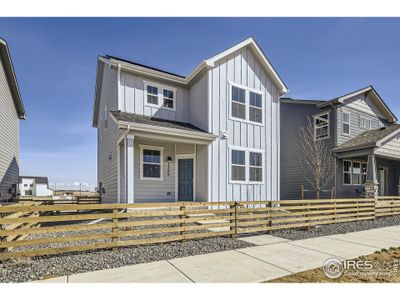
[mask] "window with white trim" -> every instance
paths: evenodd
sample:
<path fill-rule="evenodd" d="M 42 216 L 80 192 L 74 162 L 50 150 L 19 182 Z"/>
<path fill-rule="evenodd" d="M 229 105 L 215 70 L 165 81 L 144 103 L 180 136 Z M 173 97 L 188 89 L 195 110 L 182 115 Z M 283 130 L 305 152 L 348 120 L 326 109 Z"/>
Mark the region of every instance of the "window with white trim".
<path fill-rule="evenodd" d="M 232 180 L 237 181 L 245 181 L 246 179 L 246 170 L 245 155 L 245 151 L 235 150 L 233 149 L 231 153 L 231 176 Z"/>
<path fill-rule="evenodd" d="M 370 130 L 371 128 L 371 120 L 368 118 L 361 116 L 360 116 L 359 120 L 359 124 L 360 128 Z"/>
<path fill-rule="evenodd" d="M 263 152 L 253 149 L 231 149 L 231 181 L 235 182 L 252 183 L 263 183 Z"/>
<path fill-rule="evenodd" d="M 172 110 L 176 110 L 176 88 L 171 87 L 156 83 L 148 82 L 145 81 L 145 91 L 146 105 L 163 109 Z"/>
<path fill-rule="evenodd" d="M 361 163 L 359 162 L 354 162 L 353 160 L 352 167 L 352 184 L 355 185 L 359 185 L 361 182 Z"/>
<path fill-rule="evenodd" d="M 157 147 L 140 145 L 140 180 L 162 180 L 163 176 L 162 177 L 163 167 L 163 147 Z"/>
<path fill-rule="evenodd" d="M 343 164 L 343 179 L 344 184 L 351 185 L 352 181 L 352 162 L 350 161 L 344 161 Z"/>
<path fill-rule="evenodd" d="M 342 122 L 343 126 L 342 125 L 343 129 L 343 133 L 347 135 L 351 134 L 350 133 L 350 114 L 345 112 L 343 112 L 343 118 Z"/>
<path fill-rule="evenodd" d="M 344 160 L 343 163 L 343 183 L 346 185 L 360 185 L 365 183 L 367 178 L 367 163 L 362 161 L 358 161 Z"/>
<path fill-rule="evenodd" d="M 252 89 L 244 87 L 240 87 L 233 84 L 231 84 L 230 93 L 231 91 L 231 101 L 230 106 L 231 114 L 231 118 L 253 123 L 263 124 L 263 99 L 262 92 Z"/>
<path fill-rule="evenodd" d="M 367 177 L 367 163 L 362 163 L 362 168 L 361 179 L 361 183 L 364 184 L 366 183 Z"/>
<path fill-rule="evenodd" d="M 314 116 L 314 136 L 315 140 L 323 139 L 331 137 L 330 136 L 330 121 L 329 112 Z"/>

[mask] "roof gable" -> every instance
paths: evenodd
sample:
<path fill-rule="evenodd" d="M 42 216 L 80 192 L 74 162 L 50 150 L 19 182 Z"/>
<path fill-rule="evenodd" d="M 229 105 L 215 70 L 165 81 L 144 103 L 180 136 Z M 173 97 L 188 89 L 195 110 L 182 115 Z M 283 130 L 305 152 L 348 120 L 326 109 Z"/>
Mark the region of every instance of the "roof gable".
<path fill-rule="evenodd" d="M 25 119 L 26 117 L 24 107 L 20 93 L 18 83 L 15 74 L 14 69 L 9 51 L 8 46 L 6 41 L 0 38 L 0 58 L 3 63 L 4 69 L 12 96 L 19 119 Z"/>

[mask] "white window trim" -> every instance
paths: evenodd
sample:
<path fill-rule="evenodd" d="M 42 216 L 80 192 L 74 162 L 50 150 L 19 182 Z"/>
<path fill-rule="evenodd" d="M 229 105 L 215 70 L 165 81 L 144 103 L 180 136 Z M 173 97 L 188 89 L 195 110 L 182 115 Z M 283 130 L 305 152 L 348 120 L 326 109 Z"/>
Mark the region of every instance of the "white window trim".
<path fill-rule="evenodd" d="M 174 111 L 176 111 L 176 105 L 177 101 L 176 100 L 177 92 L 177 88 L 176 88 L 159 83 L 152 82 L 148 81 L 144 81 L 144 100 L 145 106 L 149 107 L 153 107 L 159 109 Z M 158 105 L 152 104 L 147 102 L 147 86 L 151 86 L 159 88 L 158 89 Z M 173 108 L 164 107 L 163 104 L 163 91 L 164 89 L 169 90 L 173 92 Z"/>
<path fill-rule="evenodd" d="M 370 130 L 371 130 L 372 126 L 372 120 L 370 118 L 366 117 L 360 115 L 359 118 L 359 126 L 361 129 Z M 368 121 L 369 123 L 369 128 L 365 126 L 365 123 L 366 125 Z M 363 127 L 362 124 L 361 120 L 364 120 L 364 125 Z"/>
<path fill-rule="evenodd" d="M 264 126 L 265 112 L 265 94 L 263 91 L 255 89 L 229 81 L 227 87 L 228 85 L 228 92 L 227 94 L 229 98 L 228 97 L 229 105 L 229 119 L 235 121 L 251 124 L 263 127 Z M 262 106 L 261 108 L 255 107 L 256 108 L 261 109 L 262 122 L 257 122 L 251 121 L 249 120 L 250 116 L 250 107 L 254 107 L 250 105 L 250 92 L 256 93 L 262 96 Z M 244 105 L 245 107 L 245 119 L 243 119 L 232 116 L 232 102 L 233 102 Z M 245 90 L 245 103 L 238 102 L 232 100 L 232 87 L 236 87 Z"/>
<path fill-rule="evenodd" d="M 163 181 L 164 157 L 164 147 L 147 145 L 139 145 L 140 153 L 140 180 L 143 181 Z M 144 165 L 143 156 L 143 150 L 155 150 L 160 151 L 160 178 L 156 178 L 146 177 L 143 176 L 143 163 Z"/>
<path fill-rule="evenodd" d="M 366 161 L 358 160 L 349 160 L 345 159 L 347 160 L 343 160 L 342 173 L 343 180 L 343 185 L 348 186 L 361 186 L 365 184 L 363 183 L 362 182 L 362 174 L 363 176 L 362 168 L 363 164 L 367 164 L 367 162 Z M 354 184 L 353 181 L 353 165 L 354 161 L 356 163 L 360 163 L 360 184 Z M 348 172 L 345 173 L 351 174 L 350 175 L 350 183 L 345 183 L 344 180 L 344 173 L 345 175 L 344 167 L 344 163 L 346 162 L 350 162 L 351 168 L 352 169 Z"/>
<path fill-rule="evenodd" d="M 229 183 L 232 184 L 244 184 L 263 185 L 265 181 L 265 151 L 261 149 L 248 148 L 244 147 L 234 146 L 230 146 L 228 147 L 229 155 L 228 153 L 229 161 L 229 173 L 228 171 L 229 179 Z M 245 153 L 245 180 L 243 181 L 236 180 L 232 180 L 232 150 L 244 151 Z M 262 155 L 262 181 L 250 181 L 250 152 L 261 153 Z M 243 166 L 241 165 L 236 165 L 239 166 Z"/>
<path fill-rule="evenodd" d="M 331 122 L 330 111 L 326 111 L 315 115 L 313 115 L 313 119 L 314 135 L 314 141 L 318 140 L 322 140 L 329 139 L 331 136 Z M 328 136 L 323 138 L 318 138 L 317 140 L 317 128 L 315 122 L 317 117 L 319 117 L 326 114 L 328 115 L 327 121 L 328 123 Z"/>
<path fill-rule="evenodd" d="M 351 116 L 350 112 L 344 111 L 342 111 L 342 134 L 348 136 L 352 135 L 351 134 Z M 348 124 L 349 126 L 349 133 L 345 133 L 344 130 L 344 124 Z M 349 121 L 347 122 L 344 121 L 344 116 L 346 113 L 349 117 Z"/>

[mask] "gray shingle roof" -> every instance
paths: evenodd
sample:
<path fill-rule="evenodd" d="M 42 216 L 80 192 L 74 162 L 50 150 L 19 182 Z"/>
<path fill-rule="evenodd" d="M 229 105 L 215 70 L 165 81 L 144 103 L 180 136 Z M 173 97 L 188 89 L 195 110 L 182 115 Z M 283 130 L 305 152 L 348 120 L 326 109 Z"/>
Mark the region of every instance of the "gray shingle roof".
<path fill-rule="evenodd" d="M 400 124 L 395 124 L 393 125 L 379 129 L 367 131 L 360 135 L 348 141 L 333 149 L 334 152 L 341 152 L 350 150 L 363 148 L 374 147 L 376 143 L 395 131 L 400 129 Z"/>
<path fill-rule="evenodd" d="M 138 123 L 147 125 L 165 127 L 176 129 L 184 130 L 194 132 L 205 133 L 209 133 L 189 123 L 175 121 L 146 116 L 124 112 L 116 111 L 111 111 L 111 113 L 118 121 Z"/>
<path fill-rule="evenodd" d="M 47 177 L 33 176 L 19 176 L 19 183 L 22 183 L 22 179 L 34 179 L 36 184 L 48 184 L 48 179 Z"/>

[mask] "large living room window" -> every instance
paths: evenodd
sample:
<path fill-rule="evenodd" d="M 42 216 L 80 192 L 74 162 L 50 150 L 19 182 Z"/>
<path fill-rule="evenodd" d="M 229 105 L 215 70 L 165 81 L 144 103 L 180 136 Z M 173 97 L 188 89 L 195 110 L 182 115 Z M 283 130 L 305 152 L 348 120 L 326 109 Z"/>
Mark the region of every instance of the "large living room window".
<path fill-rule="evenodd" d="M 329 112 L 327 112 L 314 116 L 314 134 L 315 140 L 323 139 L 331 137 L 330 136 L 330 121 Z"/>
<path fill-rule="evenodd" d="M 140 180 L 162 180 L 163 178 L 162 174 L 163 170 L 163 164 L 162 166 L 163 158 L 163 147 L 159 147 L 140 145 Z"/>
<path fill-rule="evenodd" d="M 231 119 L 250 123 L 262 125 L 263 123 L 263 99 L 262 92 L 257 90 L 231 83 L 230 86 L 230 101 L 231 99 L 230 108 L 230 115 Z"/>
<path fill-rule="evenodd" d="M 236 182 L 241 183 L 252 183 L 259 184 L 263 182 L 263 153 L 261 150 L 242 148 L 237 149 L 233 148 L 229 151 L 231 151 L 231 182 L 234 183 Z"/>
<path fill-rule="evenodd" d="M 367 162 L 357 161 L 345 160 L 343 163 L 343 183 L 346 185 L 360 185 L 365 183 L 366 182 L 367 174 Z"/>

